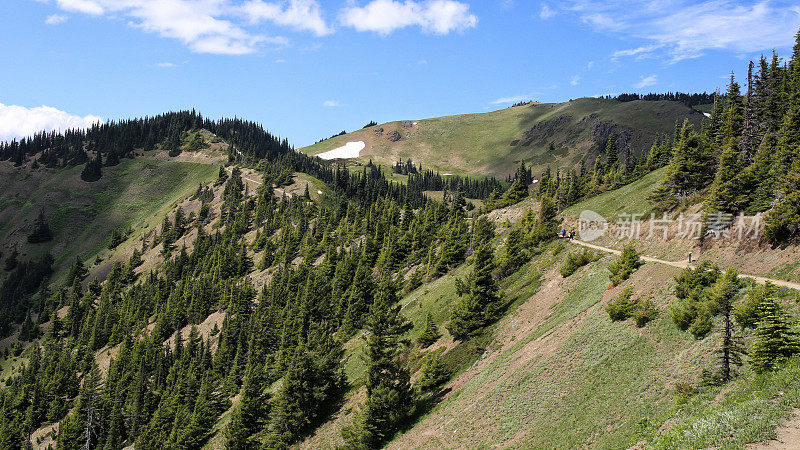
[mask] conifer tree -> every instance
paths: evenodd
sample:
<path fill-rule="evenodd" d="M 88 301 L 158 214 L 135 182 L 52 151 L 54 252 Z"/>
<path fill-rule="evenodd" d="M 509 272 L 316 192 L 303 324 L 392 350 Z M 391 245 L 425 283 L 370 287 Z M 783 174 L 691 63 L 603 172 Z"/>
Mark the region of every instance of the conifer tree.
<path fill-rule="evenodd" d="M 392 437 L 409 414 L 413 404 L 413 395 L 410 384 L 410 375 L 402 359 L 402 353 L 405 346 L 403 336 L 412 326 L 401 314 L 395 287 L 391 280 L 384 279 L 379 288 L 367 319 L 366 356 L 367 372 L 366 379 L 367 399 L 360 412 L 353 427 L 344 430 L 343 434 L 347 446 L 353 448 L 379 448 Z"/>
<path fill-rule="evenodd" d="M 711 289 L 709 295 L 709 299 L 722 316 L 723 323 L 721 332 L 722 336 L 722 340 L 720 350 L 720 378 L 722 382 L 728 382 L 733 378 L 732 366 L 736 366 L 741 364 L 740 354 L 742 353 L 741 345 L 733 334 L 733 326 L 732 317 L 734 300 L 741 286 L 738 277 L 738 272 L 733 268 L 727 270 Z"/>
<path fill-rule="evenodd" d="M 786 359 L 794 354 L 800 352 L 800 345 L 797 334 L 792 328 L 782 308 L 773 297 L 762 299 L 758 307 L 760 319 L 757 324 L 750 356 L 750 362 L 757 373 L 765 372 L 773 369 Z"/>
<path fill-rule="evenodd" d="M 31 233 L 27 238 L 27 241 L 34 244 L 46 242 L 52 240 L 52 234 L 44 214 L 43 207 L 34 223 L 34 227 Z"/>
<path fill-rule="evenodd" d="M 421 347 L 427 347 L 437 341 L 441 335 L 439 332 L 438 327 L 434 321 L 432 316 L 429 311 L 426 315 L 425 324 L 424 328 L 417 340 Z"/>
<path fill-rule="evenodd" d="M 500 307 L 499 303 L 498 288 L 493 276 L 494 264 L 492 250 L 487 246 L 482 246 L 476 251 L 473 271 L 469 274 L 459 295 L 461 296 L 452 310 L 450 320 L 446 326 L 449 332 L 457 339 L 464 339 L 494 320 Z"/>

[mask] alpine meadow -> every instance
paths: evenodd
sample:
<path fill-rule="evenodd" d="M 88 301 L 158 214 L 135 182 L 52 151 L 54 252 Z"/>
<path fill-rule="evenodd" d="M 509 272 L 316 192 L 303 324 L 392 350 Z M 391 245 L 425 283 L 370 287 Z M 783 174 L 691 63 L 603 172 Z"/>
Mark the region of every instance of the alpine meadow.
<path fill-rule="evenodd" d="M 648 2 L 485 2 L 446 0 L 261 0 L 19 1 L 0 9 L 22 25 L 32 20 L 42 31 L 37 38 L 16 36 L 4 59 L 25 61 L 0 79 L 2 101 L 32 104 L 56 101 L 78 111 L 94 108 L 105 117 L 0 103 L 0 449 L 392 449 L 421 448 L 800 449 L 800 30 L 800 9 L 780 2 L 675 2 L 678 13 Z M 525 95 L 482 100 L 514 88 Z"/>

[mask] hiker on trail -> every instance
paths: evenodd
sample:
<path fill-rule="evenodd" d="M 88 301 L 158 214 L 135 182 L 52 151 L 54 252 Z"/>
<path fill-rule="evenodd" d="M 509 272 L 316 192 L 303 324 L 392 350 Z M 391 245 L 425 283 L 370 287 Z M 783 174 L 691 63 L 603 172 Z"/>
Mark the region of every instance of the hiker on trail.
<path fill-rule="evenodd" d="M 688 263 L 691 264 L 692 262 L 692 252 L 690 251 L 688 255 Z"/>
<path fill-rule="evenodd" d="M 575 236 L 575 233 L 576 235 L 574 228 L 572 231 L 571 229 L 570 236 L 570 240 L 574 240 Z"/>
<path fill-rule="evenodd" d="M 566 230 L 562 228 L 562 238 L 566 238 Z"/>

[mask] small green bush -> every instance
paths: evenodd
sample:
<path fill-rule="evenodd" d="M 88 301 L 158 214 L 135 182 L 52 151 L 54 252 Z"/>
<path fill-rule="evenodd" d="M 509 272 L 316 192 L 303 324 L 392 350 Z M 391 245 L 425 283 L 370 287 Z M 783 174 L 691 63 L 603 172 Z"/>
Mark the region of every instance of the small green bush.
<path fill-rule="evenodd" d="M 450 379 L 450 372 L 442 361 L 438 353 L 430 353 L 425 356 L 422 363 L 421 374 L 416 386 L 419 391 L 424 392 L 429 392 L 434 390 L 442 385 Z"/>
<path fill-rule="evenodd" d="M 631 274 L 643 264 L 638 253 L 632 244 L 629 244 L 624 247 L 619 258 L 607 268 L 611 273 L 610 279 L 613 285 L 616 286 L 629 278 Z"/>
<path fill-rule="evenodd" d="M 612 321 L 623 321 L 629 318 L 634 318 L 637 326 L 641 328 L 658 316 L 658 309 L 654 302 L 650 300 L 632 299 L 632 289 L 626 288 L 606 305 L 606 310 Z"/>
<path fill-rule="evenodd" d="M 689 328 L 689 330 L 697 339 L 701 339 L 707 335 L 711 331 L 713 327 L 713 322 L 712 315 L 709 313 L 704 311 L 699 314 L 695 319 Z"/>
<path fill-rule="evenodd" d="M 648 323 L 656 318 L 658 314 L 658 311 L 655 303 L 650 300 L 646 300 L 644 301 L 638 301 L 637 306 L 634 312 L 633 316 L 636 322 L 636 325 L 640 328 L 644 327 Z"/>
<path fill-rule="evenodd" d="M 623 321 L 632 316 L 636 302 L 631 300 L 632 292 L 631 288 L 626 288 L 617 296 L 608 303 L 605 308 L 610 317 L 614 321 Z"/>
<path fill-rule="evenodd" d="M 687 331 L 697 317 L 697 311 L 694 302 L 686 301 L 681 301 L 672 307 L 671 313 L 673 321 L 681 331 Z"/>
<path fill-rule="evenodd" d="M 598 260 L 602 256 L 585 248 L 582 252 L 569 254 L 560 269 L 560 272 L 563 278 L 567 278 L 581 267 Z"/>

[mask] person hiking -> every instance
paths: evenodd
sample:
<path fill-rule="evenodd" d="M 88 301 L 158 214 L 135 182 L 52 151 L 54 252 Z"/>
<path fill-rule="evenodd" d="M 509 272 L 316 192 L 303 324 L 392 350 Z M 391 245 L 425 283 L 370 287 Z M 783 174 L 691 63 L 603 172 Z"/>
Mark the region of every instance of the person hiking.
<path fill-rule="evenodd" d="M 562 237 L 562 238 L 566 238 L 566 230 L 562 228 L 562 233 L 561 231 Z"/>
<path fill-rule="evenodd" d="M 575 236 L 576 233 L 574 229 L 572 231 L 571 229 L 570 236 L 570 240 L 574 240 Z"/>

